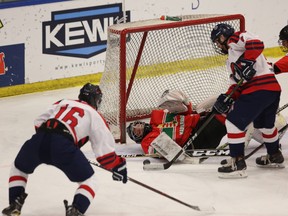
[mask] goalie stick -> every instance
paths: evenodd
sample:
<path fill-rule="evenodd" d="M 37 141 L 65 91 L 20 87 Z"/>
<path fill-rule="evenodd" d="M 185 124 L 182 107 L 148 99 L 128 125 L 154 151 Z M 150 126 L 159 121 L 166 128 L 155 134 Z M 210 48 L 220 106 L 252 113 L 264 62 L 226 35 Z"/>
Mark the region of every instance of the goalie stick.
<path fill-rule="evenodd" d="M 230 152 L 229 149 L 196 149 L 192 150 L 186 150 L 185 152 L 188 156 L 193 157 L 202 157 L 207 156 L 205 157 L 218 156 L 229 156 Z"/>
<path fill-rule="evenodd" d="M 194 205 L 189 204 L 171 196 L 161 191 L 141 182 L 130 177 L 127 177 L 128 180 L 147 189 L 148 189 L 163 196 L 179 203 L 185 206 L 197 211 L 206 212 L 210 213 L 215 211 L 214 207 L 210 206 L 202 206 L 202 207 Z M 93 165 L 103 169 L 109 172 L 113 173 L 113 171 L 107 169 L 102 166 L 96 162 L 88 159 L 89 163 Z"/>
<path fill-rule="evenodd" d="M 217 112 L 213 111 L 210 114 L 210 116 L 208 118 L 195 133 L 192 137 L 190 137 L 183 147 L 175 156 L 172 160 L 168 162 L 163 164 L 161 163 L 152 163 L 154 164 L 148 163 L 143 165 L 143 169 L 146 170 L 165 170 L 169 168 L 180 156 L 184 153 L 188 146 L 190 146 L 197 137 L 204 129 L 210 122 L 214 117 L 216 113 Z M 224 102 L 227 102 L 242 84 L 244 80 L 242 77 L 228 96 L 225 98 Z"/>
<path fill-rule="evenodd" d="M 195 149 L 193 150 L 194 154 L 193 156 L 191 150 L 186 150 L 185 153 L 189 152 L 188 153 L 187 155 L 191 157 L 195 157 L 210 156 L 227 156 L 227 149 L 224 148 L 228 146 L 228 143 L 224 143 L 215 149 Z M 154 154 L 136 153 L 132 153 L 128 154 L 119 154 L 120 157 L 127 158 L 134 158 L 145 157 L 158 158 L 162 158 L 164 157 L 159 154 L 155 153 Z M 224 150 L 223 152 L 219 150 Z M 229 152 L 228 153 L 229 155 Z"/>
<path fill-rule="evenodd" d="M 215 156 L 228 156 L 229 154 L 229 149 L 196 149 L 192 150 L 186 150 L 185 152 L 188 156 L 193 157 L 199 157 L 208 156 L 206 157 Z M 141 154 L 123 154 L 119 155 L 120 157 L 129 158 L 147 157 L 158 158 L 162 158 L 160 155 L 156 154 L 143 154 L 139 153 Z"/>

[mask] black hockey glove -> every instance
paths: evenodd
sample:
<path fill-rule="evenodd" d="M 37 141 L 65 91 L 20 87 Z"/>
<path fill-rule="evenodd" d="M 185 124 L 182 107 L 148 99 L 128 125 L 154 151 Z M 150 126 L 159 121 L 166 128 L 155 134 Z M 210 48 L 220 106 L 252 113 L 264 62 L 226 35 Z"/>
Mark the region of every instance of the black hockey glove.
<path fill-rule="evenodd" d="M 113 173 L 112 177 L 113 179 L 113 180 L 117 181 L 121 181 L 125 184 L 127 181 L 127 173 L 126 162 L 125 158 L 120 158 L 121 162 L 116 166 L 112 169 Z"/>
<path fill-rule="evenodd" d="M 234 101 L 232 98 L 229 98 L 227 99 L 228 96 L 225 94 L 220 94 L 215 103 L 213 107 L 214 110 L 218 113 L 223 114 L 228 112 L 230 108 Z"/>
<path fill-rule="evenodd" d="M 253 66 L 255 63 L 256 62 L 252 60 L 242 59 L 244 58 L 240 58 L 235 62 L 237 63 L 231 63 L 233 64 L 232 68 L 234 68 L 234 73 L 237 73 L 242 79 L 242 77 L 247 81 L 251 80 L 254 76 L 256 74 L 256 70 L 253 67 Z"/>

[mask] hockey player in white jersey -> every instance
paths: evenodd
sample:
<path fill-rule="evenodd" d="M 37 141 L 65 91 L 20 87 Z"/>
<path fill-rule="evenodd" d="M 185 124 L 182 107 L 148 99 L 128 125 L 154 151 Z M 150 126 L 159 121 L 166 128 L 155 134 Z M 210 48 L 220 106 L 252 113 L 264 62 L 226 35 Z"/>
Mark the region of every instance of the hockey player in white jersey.
<path fill-rule="evenodd" d="M 89 139 L 92 149 L 98 162 L 105 168 L 113 171 L 112 179 L 126 183 L 127 181 L 127 172 L 125 159 L 116 155 L 114 147 L 115 143 L 114 139 L 105 121 L 97 111 L 102 99 L 102 93 L 98 85 L 88 83 L 82 87 L 78 96 L 79 100 L 62 100 L 57 102 L 35 120 L 36 133 L 28 140 L 24 144 L 17 155 L 11 169 L 9 181 L 9 206 L 2 211 L 3 215 L 10 216 L 20 215 L 22 207 L 27 196 L 25 190 L 28 179 L 28 175 L 33 173 L 36 167 L 44 163 L 55 167 L 63 171 L 71 182 L 77 182 L 79 186 L 76 190 L 72 204 L 68 206 L 68 201 L 64 200 L 64 204 L 66 209 L 66 216 L 82 216 L 88 208 L 95 195 L 95 191 L 98 185 L 95 179 L 94 171 L 87 159 L 80 149 Z"/>
<path fill-rule="evenodd" d="M 211 38 L 216 52 L 223 54 L 228 54 L 228 58 L 226 63 L 228 71 L 230 72 L 230 81 L 231 85 L 225 94 L 221 94 L 214 105 L 214 110 L 219 113 L 227 113 L 226 125 L 228 141 L 230 150 L 231 162 L 223 166 L 218 169 L 219 177 L 226 178 L 237 178 L 248 177 L 245 171 L 247 167 L 244 158 L 245 131 L 250 123 L 253 122 L 254 127 L 262 132 L 263 140 L 267 149 L 267 155 L 260 157 L 256 159 L 256 164 L 261 167 L 282 167 L 284 159 L 279 147 L 279 143 L 278 132 L 274 125 L 277 109 L 279 105 L 281 90 L 280 86 L 276 79 L 274 74 L 269 68 L 265 58 L 262 53 L 264 46 L 263 42 L 256 36 L 248 32 L 235 32 L 233 28 L 229 25 L 224 23 L 220 23 L 215 26 L 211 32 Z M 243 84 L 239 87 L 231 99 L 225 100 L 237 83 L 242 81 L 244 80 Z"/>

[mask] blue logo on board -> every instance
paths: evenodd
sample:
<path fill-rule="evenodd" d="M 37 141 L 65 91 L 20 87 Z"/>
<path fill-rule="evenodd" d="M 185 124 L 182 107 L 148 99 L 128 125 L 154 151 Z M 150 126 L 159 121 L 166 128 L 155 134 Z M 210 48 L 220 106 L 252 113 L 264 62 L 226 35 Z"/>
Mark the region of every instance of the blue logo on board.
<path fill-rule="evenodd" d="M 109 26 L 118 23 L 124 23 L 124 18 L 122 8 L 122 4 L 111 4 L 109 5 L 92 7 L 52 12 L 51 16 L 51 21 L 43 22 L 42 26 L 43 36 L 43 53 L 47 54 L 85 58 L 89 58 L 106 51 L 107 43 L 107 31 Z M 130 11 L 126 11 L 126 22 L 130 22 Z"/>

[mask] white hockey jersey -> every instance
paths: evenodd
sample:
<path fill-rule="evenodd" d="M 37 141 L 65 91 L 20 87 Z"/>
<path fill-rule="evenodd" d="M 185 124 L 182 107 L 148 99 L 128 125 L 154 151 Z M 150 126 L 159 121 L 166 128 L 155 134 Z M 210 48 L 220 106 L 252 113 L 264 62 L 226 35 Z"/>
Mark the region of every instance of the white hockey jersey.
<path fill-rule="evenodd" d="M 76 146 L 79 141 L 88 137 L 92 148 L 96 158 L 99 161 L 98 159 L 106 155 L 112 155 L 115 160 L 116 155 L 115 152 L 115 143 L 114 138 L 106 122 L 98 112 L 91 106 L 85 102 L 81 101 L 64 99 L 55 103 L 45 112 L 35 119 L 34 123 L 36 128 L 38 128 L 45 122 L 49 119 L 54 118 L 63 123 L 70 132 L 74 140 Z"/>
<path fill-rule="evenodd" d="M 264 49 L 264 45 L 262 41 L 255 35 L 251 33 L 244 31 L 246 32 L 235 32 L 229 39 L 228 43 L 229 47 L 228 52 L 228 58 L 226 62 L 227 68 L 230 74 L 231 74 L 230 79 L 231 86 L 227 93 L 228 95 L 236 83 L 232 75 L 233 75 L 240 79 L 240 77 L 234 72 L 232 64 L 236 62 L 240 57 L 245 59 L 252 60 L 256 61 L 253 67 L 256 71 L 255 76 L 249 82 L 245 81 L 239 90 L 243 94 L 247 94 L 256 91 L 260 90 L 281 91 L 280 85 L 278 83 L 275 77 L 275 75 L 270 69 L 265 57 L 262 53 Z"/>

